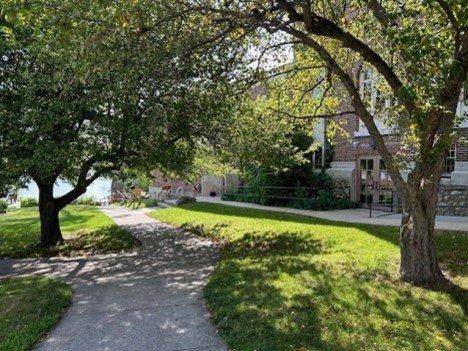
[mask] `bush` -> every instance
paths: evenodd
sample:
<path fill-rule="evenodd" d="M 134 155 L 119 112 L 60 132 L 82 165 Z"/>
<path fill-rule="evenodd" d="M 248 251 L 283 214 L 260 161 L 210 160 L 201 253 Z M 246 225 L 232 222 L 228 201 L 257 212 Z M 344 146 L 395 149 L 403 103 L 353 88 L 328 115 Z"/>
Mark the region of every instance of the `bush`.
<path fill-rule="evenodd" d="M 191 196 L 186 196 L 184 195 L 177 198 L 176 203 L 178 205 L 183 205 L 181 204 L 196 202 L 196 198 L 195 198 Z"/>
<path fill-rule="evenodd" d="M 249 171 L 246 187 L 229 188 L 227 193 L 222 195 L 222 200 L 255 203 L 268 206 L 290 207 L 299 209 L 318 210 L 341 209 L 354 208 L 358 206 L 347 197 L 347 194 L 339 184 L 335 185 L 331 176 L 323 172 L 313 172 L 311 165 L 299 165 L 289 170 L 278 173 L 270 172 L 266 169 L 259 168 Z"/>
<path fill-rule="evenodd" d="M 275 197 L 275 194 L 268 194 L 268 189 L 259 187 L 253 188 L 247 187 L 236 190 L 230 190 L 230 192 L 222 195 L 221 199 L 227 201 L 233 201 L 262 204 L 260 205 L 288 207 L 311 210 L 320 210 L 341 209 L 356 208 L 357 204 L 345 197 L 335 196 L 332 189 L 322 189 L 312 192 L 305 187 L 297 187 L 287 196 Z"/>
<path fill-rule="evenodd" d="M 146 207 L 156 207 L 158 204 L 157 200 L 155 199 L 143 199 L 142 201 Z"/>
<path fill-rule="evenodd" d="M 328 174 L 326 173 L 321 172 L 317 173 L 313 173 L 312 178 L 312 183 L 315 185 L 313 186 L 322 189 L 332 189 L 334 185 L 332 177 Z"/>
<path fill-rule="evenodd" d="M 8 207 L 8 203 L 4 200 L 0 200 L 0 214 L 3 213 L 5 213 Z"/>
<path fill-rule="evenodd" d="M 28 197 L 30 198 L 23 198 L 20 200 L 20 204 L 21 208 L 32 207 L 38 206 L 38 202 L 36 198 Z"/>
<path fill-rule="evenodd" d="M 78 205 L 94 206 L 98 206 L 101 204 L 97 201 L 96 201 L 94 197 L 79 197 L 78 199 L 73 202 L 73 204 Z"/>

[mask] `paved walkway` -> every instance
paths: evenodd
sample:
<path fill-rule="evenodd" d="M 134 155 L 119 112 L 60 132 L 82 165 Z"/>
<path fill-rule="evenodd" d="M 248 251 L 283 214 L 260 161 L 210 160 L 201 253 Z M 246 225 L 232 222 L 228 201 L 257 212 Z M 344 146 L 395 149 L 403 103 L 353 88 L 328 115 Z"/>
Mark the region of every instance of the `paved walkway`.
<path fill-rule="evenodd" d="M 211 324 L 202 299 L 202 289 L 214 267 L 217 257 L 217 251 L 210 242 L 193 236 L 147 217 L 144 212 L 119 208 L 109 208 L 102 210 L 114 219 L 117 224 L 127 226 L 143 245 L 135 251 L 127 254 L 95 256 L 88 258 L 56 258 L 9 260 L 0 260 L 0 277 L 9 274 L 20 275 L 27 274 L 44 275 L 61 279 L 72 284 L 75 291 L 72 305 L 58 325 L 38 346 L 39 350 L 81 351 L 85 350 L 180 351 L 227 351 L 226 347 Z"/>
<path fill-rule="evenodd" d="M 259 209 L 280 212 L 296 214 L 308 216 L 335 221 L 343 222 L 371 224 L 378 225 L 390 225 L 399 226 L 401 221 L 401 215 L 382 211 L 372 211 L 372 219 L 369 215 L 369 209 L 363 209 L 334 210 L 324 211 L 318 211 L 306 210 L 283 207 L 264 206 L 258 204 L 229 201 L 224 201 L 217 197 L 197 197 L 197 202 L 205 202 L 222 204 L 239 207 Z M 462 231 L 468 231 L 468 217 L 454 216 L 437 216 L 435 225 L 436 229 Z"/>

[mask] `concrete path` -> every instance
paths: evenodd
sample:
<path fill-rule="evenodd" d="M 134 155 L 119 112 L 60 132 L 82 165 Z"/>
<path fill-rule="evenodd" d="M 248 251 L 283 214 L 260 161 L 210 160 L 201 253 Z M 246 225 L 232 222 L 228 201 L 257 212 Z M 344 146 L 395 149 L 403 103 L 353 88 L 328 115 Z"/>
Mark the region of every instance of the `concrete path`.
<path fill-rule="evenodd" d="M 372 217 L 369 217 L 369 209 L 354 209 L 340 210 L 318 211 L 306 210 L 283 207 L 265 206 L 257 204 L 231 201 L 224 201 L 217 197 L 197 197 L 197 202 L 205 202 L 222 204 L 239 207 L 259 209 L 286 213 L 297 214 L 335 221 L 353 223 L 358 223 L 380 225 L 388 225 L 399 226 L 401 221 L 401 215 L 382 211 L 372 211 Z M 456 216 L 437 216 L 435 225 L 436 229 L 462 231 L 468 231 L 468 217 Z"/>
<path fill-rule="evenodd" d="M 209 316 L 202 299 L 202 289 L 214 267 L 217 257 L 217 250 L 209 241 L 203 240 L 147 217 L 144 212 L 119 208 L 109 208 L 102 210 L 115 220 L 117 224 L 127 227 L 144 244 L 134 252 L 125 254 L 98 256 L 87 258 L 56 258 L 9 260 L 0 260 L 0 276 L 33 274 L 59 278 L 73 285 L 75 292 L 72 305 L 58 325 L 38 346 L 39 350 L 81 351 L 85 350 L 166 351 L 227 351 L 226 347 L 209 321 Z"/>

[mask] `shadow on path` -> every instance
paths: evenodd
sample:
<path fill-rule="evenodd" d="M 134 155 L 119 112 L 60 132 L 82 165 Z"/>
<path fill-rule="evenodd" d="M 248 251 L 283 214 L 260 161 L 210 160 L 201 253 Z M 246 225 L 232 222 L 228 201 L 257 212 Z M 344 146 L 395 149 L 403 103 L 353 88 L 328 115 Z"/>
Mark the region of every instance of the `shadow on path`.
<path fill-rule="evenodd" d="M 95 256 L 87 258 L 75 258 L 7 259 L 0 261 L 0 276 L 11 275 L 42 275 L 59 279 L 71 284 L 75 291 L 73 304 L 59 324 L 37 348 L 41 350 L 141 350 L 156 349 L 162 351 L 190 350 L 219 351 L 227 349 L 210 323 L 208 314 L 202 299 L 202 291 L 218 257 L 217 251 L 211 242 L 158 222 L 138 212 L 121 208 L 109 209 L 103 210 L 120 225 L 126 226 L 134 236 L 143 243 L 134 253 Z"/>

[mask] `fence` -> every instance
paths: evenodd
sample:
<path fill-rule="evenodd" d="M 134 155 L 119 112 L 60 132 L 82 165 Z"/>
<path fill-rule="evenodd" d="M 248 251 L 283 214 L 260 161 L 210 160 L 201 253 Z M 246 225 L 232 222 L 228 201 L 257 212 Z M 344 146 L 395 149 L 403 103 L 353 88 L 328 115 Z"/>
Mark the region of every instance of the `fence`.
<path fill-rule="evenodd" d="M 402 208 L 401 203 L 396 195 L 396 191 L 392 189 L 373 189 L 365 194 L 375 195 L 374 199 L 378 198 L 378 202 L 371 202 L 369 203 L 361 202 L 361 207 L 369 208 L 369 216 L 372 217 L 372 211 L 387 211 L 395 213 L 402 213 Z M 468 216 L 468 206 L 466 205 L 466 201 L 460 203 L 454 204 L 449 204 L 442 202 L 439 195 L 439 203 L 436 207 L 436 215 Z"/>
<path fill-rule="evenodd" d="M 250 186 L 240 186 L 224 188 L 223 200 L 258 203 L 264 205 L 287 207 L 292 207 L 310 209 L 347 208 L 354 206 L 350 199 L 351 191 L 349 186 L 337 186 L 330 189 L 322 189 L 314 187 L 289 187 L 267 186 Z"/>
<path fill-rule="evenodd" d="M 165 188 L 154 188 L 154 189 L 151 195 L 153 197 L 157 200 L 176 199 L 182 196 L 192 197 L 196 197 L 198 194 L 197 195 L 197 190 L 190 190 L 182 188 L 176 188 L 169 187 Z"/>
<path fill-rule="evenodd" d="M 291 207 L 315 210 L 332 209 L 342 209 L 356 207 L 369 208 L 369 216 L 372 217 L 372 211 L 380 211 L 396 213 L 401 213 L 402 209 L 401 204 L 394 189 L 372 189 L 366 192 L 364 198 L 372 200 L 368 202 L 360 202 L 356 204 L 351 202 L 351 188 L 348 186 L 335 186 L 328 189 L 322 189 L 314 187 L 288 187 L 266 186 L 248 186 L 224 187 L 223 192 L 223 199 L 234 201 L 256 203 L 271 206 Z M 436 210 L 438 215 L 447 215 L 466 216 L 468 213 L 467 201 L 456 205 L 444 203 L 437 204 Z"/>

